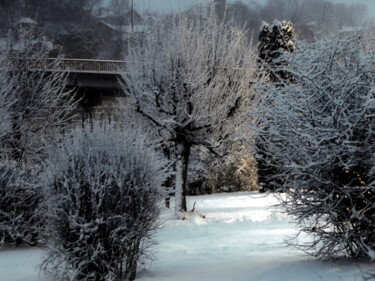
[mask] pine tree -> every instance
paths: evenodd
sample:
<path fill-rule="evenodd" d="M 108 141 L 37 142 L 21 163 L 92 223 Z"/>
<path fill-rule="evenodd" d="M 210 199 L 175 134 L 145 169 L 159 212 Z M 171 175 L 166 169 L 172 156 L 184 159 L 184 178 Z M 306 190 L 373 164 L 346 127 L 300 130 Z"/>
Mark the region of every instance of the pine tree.
<path fill-rule="evenodd" d="M 288 63 L 280 58 L 284 53 L 293 52 L 295 48 L 294 41 L 294 36 L 295 36 L 293 24 L 288 21 L 274 21 L 272 25 L 270 25 L 264 22 L 262 25 L 259 37 L 260 42 L 258 46 L 259 64 L 263 77 L 260 78 L 277 84 L 280 80 L 284 81 L 289 80 L 291 83 L 293 79 L 289 72 L 282 70 L 282 66 Z M 259 191 L 263 192 L 267 190 L 273 190 L 282 184 L 283 179 L 276 176 L 278 173 L 277 169 L 278 163 L 276 163 L 272 153 L 268 148 L 265 141 L 265 136 L 258 136 L 255 141 L 255 144 L 258 149 L 256 151 L 256 157 L 258 164 L 258 186 Z"/>

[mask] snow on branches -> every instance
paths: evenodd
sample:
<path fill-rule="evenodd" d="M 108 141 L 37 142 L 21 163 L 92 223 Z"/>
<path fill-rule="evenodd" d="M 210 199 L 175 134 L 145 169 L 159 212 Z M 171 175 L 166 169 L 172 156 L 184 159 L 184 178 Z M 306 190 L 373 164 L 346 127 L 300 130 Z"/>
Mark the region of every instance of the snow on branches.
<path fill-rule="evenodd" d="M 161 187 L 167 175 L 166 165 L 150 147 L 144 147 L 148 137 L 129 127 L 124 132 L 109 125 L 103 126 L 94 123 L 92 128 L 77 129 L 65 137 L 48 158 L 44 177 L 48 209 L 48 220 L 47 233 L 48 237 L 47 254 L 43 267 L 46 271 L 71 280 L 116 280 L 121 277 L 132 281 L 136 275 L 138 263 L 149 257 L 150 249 L 155 243 L 153 236 L 160 225 L 158 218 L 162 207 L 163 191 Z"/>
<path fill-rule="evenodd" d="M 0 248 L 3 246 L 18 246 L 24 243 L 31 245 L 36 245 L 42 238 L 42 232 L 44 228 L 44 221 L 41 212 L 41 203 L 43 196 L 40 186 L 36 182 L 37 176 L 35 172 L 32 168 L 18 165 L 14 162 L 8 161 L 0 162 Z"/>
<path fill-rule="evenodd" d="M 362 37 L 353 35 L 315 43 L 296 50 L 294 54 L 286 54 L 280 59 L 289 63 L 276 65 L 273 74 L 279 79 L 277 84 L 267 81 L 257 83 L 253 86 L 258 92 L 255 109 L 252 113 L 254 127 L 257 136 L 262 137 L 263 145 L 256 147 L 258 153 L 268 153 L 270 165 L 276 165 L 277 174 L 273 175 L 274 179 L 280 179 L 277 190 L 286 193 L 286 197 L 281 197 L 281 204 L 289 214 L 295 217 L 302 232 L 312 234 L 312 241 L 302 245 L 296 245 L 319 257 L 326 258 L 341 254 L 356 257 L 375 251 L 375 179 L 374 175 L 375 159 L 375 97 L 374 92 L 375 72 L 374 68 L 375 60 L 371 49 L 373 45 Z M 280 71 L 288 71 L 293 77 L 293 84 L 276 74 Z"/>
<path fill-rule="evenodd" d="M 67 74 L 59 71 L 47 71 L 47 64 L 50 69 L 57 69 L 62 58 L 48 59 L 48 49 L 40 42 L 36 44 L 32 32 L 21 33 L 17 47 L 10 45 L 0 52 L 0 101 L 6 102 L 0 106 L 0 120 L 5 119 L 0 126 L 2 139 L 2 155 L 19 162 L 28 163 L 39 162 L 45 156 L 49 146 L 53 143 L 52 139 L 66 127 L 73 114 L 76 104 L 74 94 L 67 89 Z"/>
<path fill-rule="evenodd" d="M 205 17 L 188 15 L 184 14 L 155 24 L 145 33 L 144 40 L 132 49 L 126 59 L 127 65 L 123 72 L 124 88 L 134 108 L 149 120 L 151 125 L 159 128 L 165 131 L 167 136 L 164 140 L 172 142 L 176 156 L 176 211 L 186 211 L 185 195 L 186 191 L 186 176 L 191 146 L 196 145 L 202 145 L 212 150 L 216 149 L 234 127 L 230 122 L 237 113 L 248 92 L 248 79 L 253 75 L 255 68 L 254 52 L 246 38 L 244 30 L 217 22 L 215 15 Z"/>

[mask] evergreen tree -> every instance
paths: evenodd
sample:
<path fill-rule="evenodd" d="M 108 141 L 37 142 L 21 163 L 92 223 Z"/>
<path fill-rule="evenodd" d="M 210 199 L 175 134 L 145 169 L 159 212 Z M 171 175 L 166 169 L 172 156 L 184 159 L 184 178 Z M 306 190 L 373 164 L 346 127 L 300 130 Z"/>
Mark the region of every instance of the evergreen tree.
<path fill-rule="evenodd" d="M 287 65 L 287 62 L 280 57 L 285 53 L 293 52 L 295 48 L 294 41 L 294 36 L 295 36 L 293 24 L 288 21 L 273 21 L 275 22 L 271 25 L 264 22 L 260 31 L 258 48 L 259 60 L 262 75 L 261 79 L 265 79 L 270 82 L 277 84 L 287 81 L 292 82 L 293 79 L 290 72 L 282 70 L 282 65 Z M 272 153 L 267 145 L 265 140 L 268 136 L 262 135 L 257 137 L 255 141 L 256 148 L 256 157 L 258 164 L 258 183 L 260 191 L 273 190 L 282 184 L 283 180 L 282 178 L 276 176 L 278 173 L 277 168 L 279 165 L 275 160 Z M 275 144 L 281 149 L 280 144 Z"/>

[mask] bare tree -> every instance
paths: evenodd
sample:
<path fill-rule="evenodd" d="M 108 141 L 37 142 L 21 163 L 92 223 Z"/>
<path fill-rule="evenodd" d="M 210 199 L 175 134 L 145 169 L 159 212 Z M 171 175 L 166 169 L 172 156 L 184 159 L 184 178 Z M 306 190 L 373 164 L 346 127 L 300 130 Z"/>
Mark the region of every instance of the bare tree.
<path fill-rule="evenodd" d="M 263 150 L 269 157 L 265 159 L 278 173 L 270 176 L 269 180 L 282 179 L 278 182 L 277 190 L 284 193 L 280 198 L 281 204 L 288 214 L 295 217 L 300 231 L 311 235 L 311 239 L 303 244 L 297 242 L 297 246 L 321 258 L 330 258 L 340 254 L 353 257 L 368 255 L 373 258 L 375 250 L 375 216 L 374 173 L 375 133 L 374 58 L 372 54 L 372 45 L 360 35 L 320 42 L 296 50 L 294 55 L 286 54 L 282 60 L 288 59 L 289 64 L 275 65 L 274 76 L 281 70 L 291 72 L 294 79 L 293 83 L 280 76 L 277 84 L 268 81 L 257 84 L 258 93 L 253 111 L 257 134 L 263 141 Z"/>
<path fill-rule="evenodd" d="M 73 92 L 67 88 L 68 77 L 66 73 L 58 71 L 61 58 L 53 59 L 48 59 L 48 49 L 46 44 L 41 38 L 33 38 L 28 31 L 24 33 L 20 33 L 18 41 L 9 47 L 1 54 L 3 61 L 0 73 L 1 84 L 0 89 L 0 99 L 4 99 L 8 108 L 11 125 L 4 138 L 4 153 L 14 160 L 21 162 L 37 162 L 43 157 L 53 138 L 66 128 L 74 112 L 76 103 Z"/>
<path fill-rule="evenodd" d="M 214 15 L 207 17 L 195 17 L 183 15 L 178 15 L 166 26 L 162 21 L 156 24 L 147 31 L 142 42 L 131 51 L 127 57 L 127 66 L 122 75 L 124 82 L 123 86 L 135 110 L 147 118 L 151 126 L 155 126 L 164 132 L 165 141 L 173 143 L 176 160 L 176 212 L 186 211 L 186 187 L 187 171 L 191 147 L 197 145 L 205 146 L 213 152 L 219 145 L 234 129 L 233 119 L 237 114 L 248 93 L 248 80 L 253 75 L 255 67 L 254 51 L 246 38 L 243 30 L 217 22 Z"/>

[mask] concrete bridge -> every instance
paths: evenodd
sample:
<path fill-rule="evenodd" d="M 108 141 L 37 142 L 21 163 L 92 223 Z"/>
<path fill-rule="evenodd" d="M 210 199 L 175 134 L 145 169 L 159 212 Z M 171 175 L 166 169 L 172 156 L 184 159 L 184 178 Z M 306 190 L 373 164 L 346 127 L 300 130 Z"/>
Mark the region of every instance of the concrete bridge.
<path fill-rule="evenodd" d="M 117 60 L 74 59 L 32 59 L 12 57 L 9 61 L 10 69 L 19 69 L 29 71 L 37 71 L 43 73 L 62 72 L 66 73 L 68 77 L 67 86 L 68 89 L 73 89 L 80 102 L 80 107 L 77 112 L 80 112 L 78 119 L 73 121 L 73 123 L 84 121 L 88 119 L 92 119 L 100 120 L 104 118 L 112 118 L 113 109 L 118 105 L 117 97 L 124 97 L 119 81 L 121 77 L 120 73 L 122 72 L 125 66 L 125 62 Z"/>
<path fill-rule="evenodd" d="M 113 60 L 78 59 L 54 59 L 52 58 L 44 60 L 38 60 L 36 65 L 35 61 L 31 59 L 19 58 L 11 58 L 11 64 L 18 68 L 27 69 L 33 71 L 39 71 L 54 72 L 56 71 L 68 73 L 69 77 L 68 85 L 79 88 L 99 89 L 109 91 L 116 91 L 120 90 L 120 86 L 118 80 L 120 77 L 120 72 L 125 68 L 125 61 Z"/>
<path fill-rule="evenodd" d="M 16 58 L 12 58 L 11 62 L 16 68 L 27 69 L 31 71 L 56 72 L 65 72 L 68 76 L 68 82 L 67 87 L 74 89 L 76 95 L 80 98 L 80 102 L 82 109 L 82 119 L 85 120 L 88 118 L 93 119 L 102 119 L 110 115 L 117 103 L 116 98 L 124 95 L 119 81 L 121 72 L 125 66 L 125 62 L 116 60 L 75 59 L 54 59 L 38 60 L 37 65 L 32 59 Z"/>

